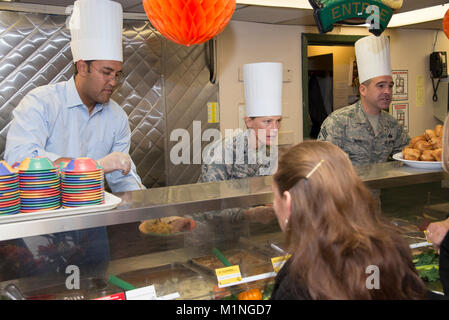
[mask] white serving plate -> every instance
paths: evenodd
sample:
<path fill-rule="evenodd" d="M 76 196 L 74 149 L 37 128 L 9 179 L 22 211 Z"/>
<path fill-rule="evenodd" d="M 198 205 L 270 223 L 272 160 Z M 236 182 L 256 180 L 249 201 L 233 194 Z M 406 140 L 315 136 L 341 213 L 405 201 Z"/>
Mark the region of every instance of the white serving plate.
<path fill-rule="evenodd" d="M 403 159 L 402 151 L 393 155 L 393 159 L 397 160 L 402 162 L 408 166 L 416 168 L 427 169 L 442 169 L 442 162 L 440 161 L 421 161 L 407 160 Z"/>
<path fill-rule="evenodd" d="M 105 203 L 98 205 L 85 206 L 73 208 L 64 208 L 53 210 L 43 211 L 39 211 L 28 213 L 19 213 L 17 214 L 0 216 L 0 223 L 9 223 L 19 221 L 39 219 L 61 217 L 80 214 L 110 210 L 115 208 L 121 203 L 121 198 L 115 196 L 105 191 Z"/>

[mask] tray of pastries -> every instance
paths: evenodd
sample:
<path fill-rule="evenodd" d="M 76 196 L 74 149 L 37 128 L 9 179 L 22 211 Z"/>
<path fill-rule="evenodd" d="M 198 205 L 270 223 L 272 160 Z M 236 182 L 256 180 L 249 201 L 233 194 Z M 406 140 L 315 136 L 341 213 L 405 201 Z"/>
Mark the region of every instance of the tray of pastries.
<path fill-rule="evenodd" d="M 428 129 L 421 135 L 413 137 L 410 141 L 409 145 L 400 152 L 393 155 L 394 159 L 402 162 L 409 166 L 418 168 L 429 169 L 442 169 L 442 164 L 441 160 L 442 156 L 442 138 L 443 126 L 439 124 L 433 129 Z"/>

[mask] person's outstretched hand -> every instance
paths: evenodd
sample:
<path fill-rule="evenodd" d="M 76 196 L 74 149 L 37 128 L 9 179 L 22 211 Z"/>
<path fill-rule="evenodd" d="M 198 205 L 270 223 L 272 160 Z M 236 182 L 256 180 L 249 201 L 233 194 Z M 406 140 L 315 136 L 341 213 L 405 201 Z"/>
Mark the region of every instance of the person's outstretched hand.
<path fill-rule="evenodd" d="M 439 251 L 441 243 L 449 230 L 449 218 L 445 220 L 437 222 L 431 223 L 427 228 L 426 236 L 429 241 L 432 242 L 436 249 Z"/>
<path fill-rule="evenodd" d="M 129 155 L 125 153 L 115 151 L 102 158 L 97 161 L 99 165 L 104 168 L 104 173 L 109 173 L 117 170 L 121 170 L 123 175 L 127 175 L 131 169 L 131 159 Z"/>
<path fill-rule="evenodd" d="M 274 210 L 272 206 L 256 206 L 258 207 L 253 207 L 248 209 L 244 211 L 244 216 L 252 222 L 255 222 L 264 224 L 268 224 L 276 217 L 275 214 Z"/>

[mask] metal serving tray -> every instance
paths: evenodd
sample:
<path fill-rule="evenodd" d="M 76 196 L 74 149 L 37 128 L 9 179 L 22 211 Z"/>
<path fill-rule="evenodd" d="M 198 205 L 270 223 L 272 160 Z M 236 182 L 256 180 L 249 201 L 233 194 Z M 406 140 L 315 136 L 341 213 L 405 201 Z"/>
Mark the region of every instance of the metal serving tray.
<path fill-rule="evenodd" d="M 199 273 L 193 270 L 187 266 L 181 263 L 173 263 L 150 268 L 146 268 L 118 274 L 117 277 L 129 283 L 137 288 L 152 285 L 154 285 L 157 297 L 168 295 L 175 293 L 179 293 L 180 299 L 194 299 L 209 298 L 213 290 L 214 282 L 209 277 L 204 277 Z"/>
<path fill-rule="evenodd" d="M 37 281 L 33 281 L 26 283 L 17 284 L 17 287 L 21 290 L 23 295 L 26 300 L 80 300 L 93 299 L 121 291 L 117 287 L 110 285 L 102 278 L 86 278 L 84 279 L 80 279 L 80 284 L 79 289 L 68 289 L 64 280 L 60 280 L 60 281 L 47 286 L 43 282 Z"/>
<path fill-rule="evenodd" d="M 166 281 L 174 278 L 183 279 L 199 275 L 199 274 L 181 263 L 173 263 L 155 267 L 136 270 L 123 273 L 117 275 L 117 277 L 131 284 L 137 288 L 154 284 L 164 283 Z"/>
<path fill-rule="evenodd" d="M 256 251 L 249 251 L 249 249 L 235 249 L 224 251 L 222 253 L 232 265 L 239 265 L 242 276 L 247 276 L 265 273 L 274 271 L 273 269 L 270 258 Z M 226 267 L 219 259 L 212 254 L 191 259 L 192 265 L 207 273 L 215 276 L 215 269 Z"/>

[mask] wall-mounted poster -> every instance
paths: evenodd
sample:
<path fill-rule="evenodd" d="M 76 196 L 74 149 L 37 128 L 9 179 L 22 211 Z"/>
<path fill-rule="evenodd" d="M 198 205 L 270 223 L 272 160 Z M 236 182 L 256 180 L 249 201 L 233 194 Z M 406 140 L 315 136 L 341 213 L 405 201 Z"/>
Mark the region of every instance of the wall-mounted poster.
<path fill-rule="evenodd" d="M 394 84 L 393 89 L 393 100 L 408 100 L 408 70 L 393 70 L 392 73 L 393 80 Z"/>
<path fill-rule="evenodd" d="M 392 114 L 404 128 L 405 132 L 409 132 L 409 106 L 408 102 L 406 103 L 392 103 Z"/>

